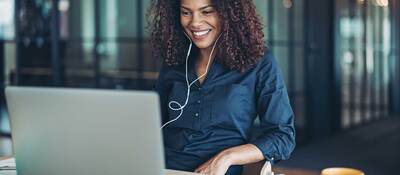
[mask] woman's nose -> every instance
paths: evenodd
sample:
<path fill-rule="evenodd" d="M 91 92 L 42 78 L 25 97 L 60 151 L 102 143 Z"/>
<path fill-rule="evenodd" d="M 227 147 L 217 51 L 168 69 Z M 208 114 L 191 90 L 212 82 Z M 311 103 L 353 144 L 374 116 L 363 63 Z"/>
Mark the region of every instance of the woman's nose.
<path fill-rule="evenodd" d="M 194 13 L 192 17 L 191 24 L 192 27 L 197 28 L 201 27 L 202 23 L 203 25 L 204 20 L 201 14 L 195 13 Z"/>

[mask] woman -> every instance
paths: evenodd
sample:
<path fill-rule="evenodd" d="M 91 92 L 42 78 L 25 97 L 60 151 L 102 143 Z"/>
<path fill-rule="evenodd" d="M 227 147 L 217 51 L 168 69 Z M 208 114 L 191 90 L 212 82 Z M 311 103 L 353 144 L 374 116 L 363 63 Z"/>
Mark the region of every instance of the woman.
<path fill-rule="evenodd" d="M 163 122 L 162 130 L 163 134 L 167 168 L 217 175 L 228 174 L 240 174 L 243 165 L 267 159 L 272 162 L 288 158 L 295 145 L 294 119 L 281 73 L 273 57 L 268 50 L 264 48 L 262 25 L 251 0 L 153 0 L 150 12 L 149 24 L 155 56 L 164 60 L 156 86 L 161 99 Z M 251 141 L 249 137 L 255 117 L 259 117 L 262 133 Z"/>

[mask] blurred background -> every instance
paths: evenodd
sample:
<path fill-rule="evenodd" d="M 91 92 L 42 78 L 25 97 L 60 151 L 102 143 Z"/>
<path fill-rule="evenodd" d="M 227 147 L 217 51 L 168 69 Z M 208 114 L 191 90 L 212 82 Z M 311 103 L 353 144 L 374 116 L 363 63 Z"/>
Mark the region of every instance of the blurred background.
<path fill-rule="evenodd" d="M 298 146 L 291 159 L 277 164 L 278 171 L 308 174 L 319 172 L 322 168 L 336 166 L 347 166 L 360 169 L 369 174 L 396 174 L 400 159 L 400 6 L 399 0 L 253 0 L 265 25 L 266 44 L 272 49 L 283 71 L 296 118 L 297 138 Z M 0 0 L 0 155 L 12 155 L 10 127 L 4 96 L 4 87 L 8 85 L 114 89 L 132 89 L 151 90 L 158 74 L 162 58 L 152 58 L 148 32 L 146 30 L 146 14 L 151 0 Z"/>

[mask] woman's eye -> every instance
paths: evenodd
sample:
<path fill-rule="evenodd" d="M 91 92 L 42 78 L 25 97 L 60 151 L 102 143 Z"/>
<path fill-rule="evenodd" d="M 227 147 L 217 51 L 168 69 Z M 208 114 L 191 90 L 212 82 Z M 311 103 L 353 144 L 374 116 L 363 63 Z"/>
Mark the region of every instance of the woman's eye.
<path fill-rule="evenodd" d="M 191 15 L 190 14 L 190 12 L 181 11 L 181 14 L 185 16 Z"/>
<path fill-rule="evenodd" d="M 214 12 L 215 11 L 203 11 L 203 14 L 208 15 Z"/>

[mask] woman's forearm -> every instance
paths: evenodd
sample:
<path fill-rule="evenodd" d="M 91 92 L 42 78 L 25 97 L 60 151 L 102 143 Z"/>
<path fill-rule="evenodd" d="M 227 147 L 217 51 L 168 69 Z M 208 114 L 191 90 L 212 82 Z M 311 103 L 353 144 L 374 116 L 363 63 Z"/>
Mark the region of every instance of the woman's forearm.
<path fill-rule="evenodd" d="M 264 157 L 262 153 L 255 145 L 251 144 L 246 144 L 227 149 L 220 153 L 228 157 L 227 159 L 231 165 L 243 165 L 258 162 L 264 160 Z"/>

